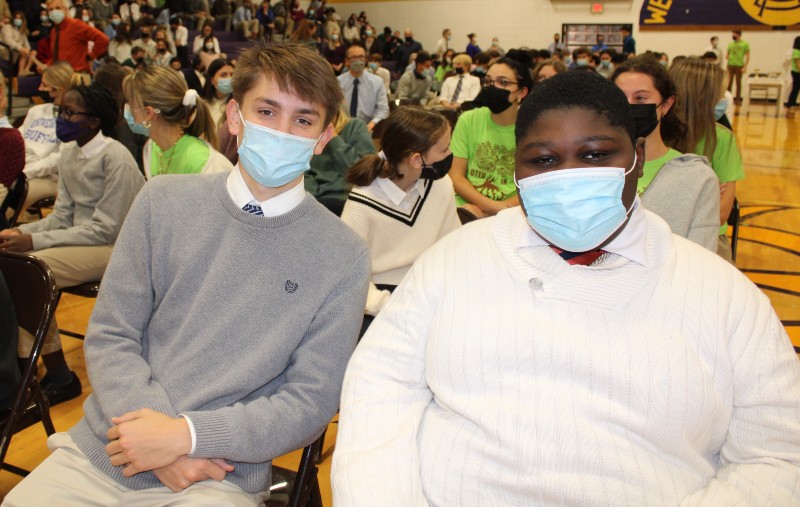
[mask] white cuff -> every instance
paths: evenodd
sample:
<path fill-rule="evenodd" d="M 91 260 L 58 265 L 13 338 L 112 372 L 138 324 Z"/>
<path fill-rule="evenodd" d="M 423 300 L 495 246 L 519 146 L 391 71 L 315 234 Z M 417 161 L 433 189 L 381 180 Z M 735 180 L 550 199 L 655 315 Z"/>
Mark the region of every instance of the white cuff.
<path fill-rule="evenodd" d="M 197 440 L 196 433 L 193 423 L 189 417 L 183 414 L 178 415 L 186 420 L 190 432 L 191 438 L 191 449 L 187 456 L 191 456 L 195 452 Z"/>

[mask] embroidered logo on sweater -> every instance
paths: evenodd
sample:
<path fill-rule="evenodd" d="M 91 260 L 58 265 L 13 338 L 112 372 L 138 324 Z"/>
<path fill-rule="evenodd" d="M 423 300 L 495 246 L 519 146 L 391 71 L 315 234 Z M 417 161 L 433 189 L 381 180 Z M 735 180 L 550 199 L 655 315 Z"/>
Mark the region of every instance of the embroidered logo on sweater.
<path fill-rule="evenodd" d="M 288 279 L 285 283 L 285 288 L 286 292 L 291 294 L 295 292 L 298 288 L 299 284 L 293 281 L 289 280 Z"/>

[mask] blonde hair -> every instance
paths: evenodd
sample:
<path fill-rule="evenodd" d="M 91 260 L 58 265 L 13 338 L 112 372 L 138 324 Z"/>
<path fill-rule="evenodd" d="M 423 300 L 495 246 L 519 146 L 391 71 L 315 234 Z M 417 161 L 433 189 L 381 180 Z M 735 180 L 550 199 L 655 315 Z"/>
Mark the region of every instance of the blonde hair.
<path fill-rule="evenodd" d="M 350 118 L 349 114 L 341 107 L 332 122 L 333 127 L 337 135 L 340 135 L 345 126 L 349 122 Z"/>
<path fill-rule="evenodd" d="M 61 91 L 65 91 L 74 86 L 87 85 L 91 82 L 87 74 L 76 74 L 70 64 L 65 61 L 58 61 L 47 67 L 43 73 L 42 79 L 46 81 L 46 84 Z"/>
<path fill-rule="evenodd" d="M 472 65 L 472 58 L 468 55 L 463 53 L 459 53 L 453 58 L 452 63 L 454 66 L 457 65 L 468 64 Z"/>
<path fill-rule="evenodd" d="M 184 97 L 188 89 L 185 81 L 178 72 L 170 68 L 155 66 L 149 66 L 134 72 L 123 80 L 123 91 L 127 102 L 143 106 L 149 106 L 159 110 L 161 119 L 169 123 L 178 124 L 187 134 L 207 140 L 216 150 L 218 145 L 216 129 L 207 102 L 200 97 L 196 97 L 196 106 L 183 106 Z"/>
<path fill-rule="evenodd" d="M 721 67 L 697 58 L 687 58 L 673 62 L 668 73 L 676 88 L 676 100 L 672 109 L 676 115 L 687 127 L 683 136 L 665 140 L 669 146 L 684 153 L 694 153 L 699 143 L 704 141 L 703 155 L 711 159 L 716 147 L 717 140 L 714 107 L 723 95 L 723 77 Z"/>

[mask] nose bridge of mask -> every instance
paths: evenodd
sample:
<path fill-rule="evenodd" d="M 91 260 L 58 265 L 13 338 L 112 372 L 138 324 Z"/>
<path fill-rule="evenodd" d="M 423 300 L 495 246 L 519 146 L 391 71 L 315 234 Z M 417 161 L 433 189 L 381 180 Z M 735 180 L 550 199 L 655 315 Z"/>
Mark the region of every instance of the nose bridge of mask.
<path fill-rule="evenodd" d="M 325 132 L 324 129 L 318 138 L 314 139 L 298 136 L 276 130 L 245 120 L 242 113 L 240 105 L 236 103 L 238 113 L 244 127 L 243 142 L 247 135 L 248 128 L 256 131 L 260 131 L 268 134 L 280 139 L 281 141 L 299 144 L 307 149 L 313 142 L 313 148 L 315 149 Z M 313 156 L 313 149 L 309 159 Z M 237 133 L 237 144 L 239 135 Z"/>
<path fill-rule="evenodd" d="M 602 175 L 601 171 L 604 172 L 615 171 L 613 172 L 623 171 L 622 177 L 627 176 L 636 167 L 638 156 L 634 149 L 634 160 L 630 168 L 626 169 L 621 167 L 609 167 L 587 168 L 574 168 L 564 169 L 538 175 L 527 177 L 522 179 L 522 185 L 518 179 L 514 171 L 513 179 L 518 190 L 522 190 L 524 186 L 527 187 L 526 180 L 530 183 L 534 182 L 533 178 L 541 179 L 546 177 L 554 179 L 567 178 L 577 174 L 583 175 L 588 171 L 596 172 L 598 176 Z M 579 173 L 572 171 L 581 171 Z"/>

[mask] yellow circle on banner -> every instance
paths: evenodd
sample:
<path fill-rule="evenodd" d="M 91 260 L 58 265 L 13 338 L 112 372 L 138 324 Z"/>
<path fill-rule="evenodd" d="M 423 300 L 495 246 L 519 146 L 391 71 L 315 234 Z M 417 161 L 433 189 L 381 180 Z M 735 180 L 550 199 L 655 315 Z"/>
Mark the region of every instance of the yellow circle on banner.
<path fill-rule="evenodd" d="M 740 7 L 750 16 L 757 21 L 766 25 L 779 26 L 788 26 L 800 23 L 800 0 L 739 0 Z"/>

